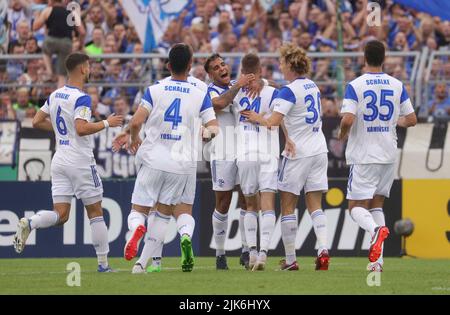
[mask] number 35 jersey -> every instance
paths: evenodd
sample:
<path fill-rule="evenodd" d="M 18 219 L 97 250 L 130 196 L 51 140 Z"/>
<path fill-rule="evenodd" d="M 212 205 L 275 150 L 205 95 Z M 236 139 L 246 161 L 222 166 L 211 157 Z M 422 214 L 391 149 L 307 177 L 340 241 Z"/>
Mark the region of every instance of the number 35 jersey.
<path fill-rule="evenodd" d="M 277 96 L 273 102 L 273 110 L 284 115 L 284 122 L 289 138 L 296 144 L 295 153 L 295 157 L 287 156 L 284 151 L 282 155 L 289 159 L 298 159 L 317 155 L 328 152 L 324 135 L 322 131 L 321 106 L 320 99 L 320 91 L 314 82 L 305 78 L 298 78 L 280 89 Z"/>
<path fill-rule="evenodd" d="M 346 152 L 347 164 L 386 164 L 395 163 L 397 148 L 397 140 L 396 127 L 399 116 L 407 115 L 414 112 L 414 110 L 406 90 L 402 82 L 384 73 L 366 73 L 351 82 L 347 85 L 343 102 L 341 113 L 353 113 L 356 117 L 350 132 Z"/>
<path fill-rule="evenodd" d="M 140 105 L 150 112 L 145 128 L 146 137 L 138 151 L 136 159 L 136 163 L 144 163 L 147 167 L 177 174 L 191 174 L 201 156 L 201 143 L 200 127 L 216 118 L 210 98 L 207 93 L 193 86 L 186 81 L 181 81 L 170 79 L 151 86 L 146 89 Z"/>
<path fill-rule="evenodd" d="M 51 93 L 44 105 L 41 108 L 42 111 L 50 115 L 51 122 L 54 130 L 56 143 L 56 151 L 52 161 L 60 164 L 77 165 L 95 165 L 95 161 L 91 145 L 90 136 L 79 136 L 76 131 L 75 124 L 75 119 L 81 119 L 89 122 L 91 118 L 91 97 L 77 88 L 65 85 Z"/>

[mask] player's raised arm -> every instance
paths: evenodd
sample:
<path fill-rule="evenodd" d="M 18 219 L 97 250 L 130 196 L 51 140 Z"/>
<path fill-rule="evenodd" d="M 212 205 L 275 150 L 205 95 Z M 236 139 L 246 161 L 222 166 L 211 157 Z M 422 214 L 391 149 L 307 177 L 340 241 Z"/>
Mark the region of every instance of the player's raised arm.
<path fill-rule="evenodd" d="M 215 110 L 221 110 L 228 106 L 234 99 L 241 88 L 246 86 L 255 79 L 254 74 L 249 74 L 245 75 L 242 75 L 238 80 L 232 87 L 222 94 L 216 96 L 211 94 L 210 90 L 210 96 L 212 99 L 212 104 Z"/>

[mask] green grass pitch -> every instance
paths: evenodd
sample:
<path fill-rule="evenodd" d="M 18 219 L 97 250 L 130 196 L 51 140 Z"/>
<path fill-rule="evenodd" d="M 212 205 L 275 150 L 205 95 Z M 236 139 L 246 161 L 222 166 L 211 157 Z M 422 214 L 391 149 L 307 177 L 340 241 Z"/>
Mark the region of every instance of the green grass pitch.
<path fill-rule="evenodd" d="M 365 269 L 367 264 L 367 258 L 332 258 L 329 271 L 314 271 L 313 257 L 302 257 L 298 259 L 301 269 L 297 272 L 286 272 L 276 271 L 279 258 L 270 257 L 265 272 L 249 272 L 238 266 L 238 257 L 228 257 L 229 271 L 215 271 L 215 258 L 197 257 L 193 273 L 185 273 L 181 271 L 179 258 L 163 258 L 163 272 L 137 275 L 131 275 L 132 263 L 120 258 L 110 258 L 110 265 L 119 271 L 118 273 L 100 274 L 96 272 L 96 258 L 37 259 L 0 259 L 0 294 L 183 294 L 201 295 L 210 294 L 221 294 L 225 295 L 242 294 L 268 295 L 275 294 L 450 294 L 450 260 L 434 260 L 389 258 L 385 259 L 385 269 L 381 276 L 380 286 L 368 286 L 366 280 L 368 273 Z M 71 287 L 66 284 L 68 273 L 65 268 L 69 262 L 78 262 L 81 267 L 81 287 Z"/>

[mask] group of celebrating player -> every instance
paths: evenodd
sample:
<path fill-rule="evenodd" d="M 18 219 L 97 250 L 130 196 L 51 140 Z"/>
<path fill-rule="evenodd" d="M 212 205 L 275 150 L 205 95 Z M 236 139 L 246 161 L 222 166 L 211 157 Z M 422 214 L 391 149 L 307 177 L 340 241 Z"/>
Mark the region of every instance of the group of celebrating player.
<path fill-rule="evenodd" d="M 286 256 L 280 265 L 281 270 L 298 270 L 295 242 L 298 226 L 295 210 L 300 192 L 304 189 L 306 205 L 311 217 L 318 244 L 316 270 L 328 270 L 330 259 L 327 246 L 327 221 L 321 205 L 322 195 L 328 188 L 327 170 L 328 166 L 326 141 L 322 131 L 320 92 L 315 83 L 306 77 L 310 71 L 310 60 L 301 48 L 289 43 L 280 48 L 280 68 L 288 84 L 280 88 L 262 79 L 260 59 L 256 54 L 247 54 L 242 58 L 240 78 L 231 81 L 229 68 L 220 55 L 214 54 L 208 58 L 204 66 L 212 82 L 209 86 L 189 74 L 193 57 L 192 49 L 187 44 L 176 44 L 171 48 L 167 66 L 172 75 L 147 88 L 142 96 L 141 103 L 126 129 L 114 140 L 113 150 L 125 149 L 136 155 L 137 174 L 128 221 L 131 236 L 125 244 L 124 255 L 127 260 L 136 257 L 141 239 L 146 240 L 142 252 L 131 273 L 160 272 L 163 245 L 170 218 L 175 217 L 181 241 L 182 271 L 192 271 L 194 264 L 192 241 L 195 224 L 192 212 L 195 194 L 197 159 L 202 138 L 210 144 L 212 181 L 216 199 L 212 220 L 216 251 L 216 269 L 226 270 L 225 241 L 228 234 L 228 213 L 234 188 L 239 184 L 241 209 L 239 223 L 242 245 L 241 264 L 251 271 L 264 270 L 271 238 L 275 225 L 275 195 L 279 190 L 281 203 L 281 233 Z M 346 156 L 350 169 L 347 196 L 351 218 L 372 236 L 369 252 L 369 270 L 383 271 L 383 244 L 389 233 L 384 221 L 383 202 L 388 197 L 394 178 L 396 148 L 396 126 L 409 127 L 417 124 L 414 110 L 403 83 L 381 71 L 386 49 L 380 41 L 369 41 L 365 47 L 366 73 L 348 84 L 342 106 L 342 118 L 339 139 L 344 140 L 348 137 Z M 89 76 L 89 56 L 75 52 L 67 58 L 68 84 L 52 93 L 33 121 L 34 127 L 55 132 L 57 147 L 51 166 L 53 211 L 41 211 L 29 218 L 20 219 L 13 247 L 21 254 L 28 236 L 32 230 L 66 223 L 69 214 L 72 195 L 82 200 L 91 223 L 92 239 L 98 259 L 98 272 L 111 272 L 107 257 L 109 250 L 107 232 L 101 205 L 103 191 L 87 136 L 109 127 L 121 126 L 124 117 L 112 115 L 102 122 L 91 122 L 91 99 L 82 90 Z M 283 131 L 286 142 L 280 163 L 278 136 L 279 125 Z M 261 235 L 259 251 L 257 247 L 259 210 Z M 140 132 L 143 126 L 145 138 L 141 141 Z"/>

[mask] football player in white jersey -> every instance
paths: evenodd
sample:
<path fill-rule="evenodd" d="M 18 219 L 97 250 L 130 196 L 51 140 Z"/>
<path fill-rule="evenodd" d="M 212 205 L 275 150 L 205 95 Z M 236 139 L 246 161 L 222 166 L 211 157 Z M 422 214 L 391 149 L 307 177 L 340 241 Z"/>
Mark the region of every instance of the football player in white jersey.
<path fill-rule="evenodd" d="M 127 220 L 129 229 L 131 236 L 125 244 L 124 253 L 125 260 L 130 260 L 136 256 L 140 242 L 146 232 L 146 220 L 148 225 L 151 226 L 154 216 L 156 212 L 146 207 L 142 208 L 132 205 L 130 213 Z M 175 207 L 174 217 L 178 221 L 181 214 L 186 213 L 192 214 L 192 209 L 195 197 L 196 177 L 196 169 L 192 169 L 192 173 L 189 180 L 188 189 L 184 191 L 180 204 Z M 147 272 L 160 272 L 161 268 L 163 244 L 161 243 L 158 248 L 153 251 L 152 256 L 152 263 L 147 268 Z M 118 135 L 113 142 L 113 150 L 117 151 L 123 148 L 128 148 L 129 136 L 129 127 L 125 132 Z M 206 83 L 194 77 L 189 75 L 186 80 L 193 86 L 206 93 L 208 88 Z M 145 266 L 139 265 L 135 266 L 134 271 L 137 273 L 145 271 Z M 156 82 L 156 84 L 163 84 L 171 81 L 171 76 Z M 148 257 L 149 252 L 143 252 L 141 256 Z M 149 247 L 144 247 L 147 251 Z"/>
<path fill-rule="evenodd" d="M 275 196 L 277 189 L 277 174 L 279 155 L 279 141 L 278 128 L 270 130 L 263 126 L 255 125 L 247 121 L 245 117 L 241 116 L 240 112 L 250 110 L 260 113 L 266 118 L 270 117 L 272 110 L 271 105 L 277 93 L 276 89 L 270 86 L 261 84 L 261 66 L 259 57 L 255 54 L 248 54 L 243 57 L 241 70 L 242 74 L 255 74 L 254 84 L 258 85 L 259 93 L 254 97 L 250 97 L 247 92 L 247 88 L 242 88 L 238 93 L 233 102 L 233 110 L 235 114 L 237 129 L 237 148 L 236 157 L 241 189 L 245 197 L 247 208 L 244 220 L 245 237 L 250 250 L 249 265 L 249 270 L 264 270 L 271 238 L 276 223 L 275 206 Z M 258 255 L 257 246 L 258 215 L 261 209 L 261 230 L 260 251 Z M 260 207 L 257 198 L 258 192 L 260 196 Z"/>
<path fill-rule="evenodd" d="M 385 57 L 385 48 L 383 43 L 378 41 L 371 41 L 366 44 L 364 51 L 366 67 L 366 73 L 347 84 L 341 112 L 343 115 L 339 137 L 344 140 L 348 135 L 348 141 L 346 151 L 346 159 L 350 169 L 347 192 L 350 213 L 355 222 L 372 236 L 371 245 L 369 251 L 369 270 L 382 271 L 383 263 L 382 253 L 384 240 L 388 237 L 389 231 L 385 224 L 383 205 L 385 197 L 389 197 L 390 190 L 395 176 L 395 163 L 397 151 L 397 143 L 396 126 L 407 127 L 413 126 L 418 122 L 406 89 L 402 82 L 382 72 L 382 67 Z"/>
<path fill-rule="evenodd" d="M 104 221 L 101 203 L 103 194 L 102 182 L 96 171 L 96 164 L 91 146 L 89 136 L 109 127 L 122 126 L 123 117 L 112 115 L 105 120 L 98 122 L 90 122 L 91 116 L 91 100 L 90 96 L 81 91 L 89 76 L 89 57 L 81 53 L 72 53 L 66 60 L 66 66 L 68 73 L 68 84 L 52 93 L 33 119 L 33 127 L 49 131 L 54 131 L 57 145 L 51 164 L 51 172 L 53 207 L 54 211 L 41 211 L 29 218 L 20 219 L 14 241 L 15 250 L 19 253 L 23 251 L 27 238 L 32 230 L 64 224 L 68 219 L 73 195 L 82 200 L 87 212 L 90 223 L 93 244 L 98 258 L 98 272 L 112 272 L 108 264 L 107 255 L 109 251 L 107 228 Z"/>
<path fill-rule="evenodd" d="M 206 61 L 204 67 L 206 72 L 212 81 L 208 88 L 208 92 L 213 104 L 221 131 L 219 136 L 212 141 L 211 160 L 211 171 L 216 203 L 212 217 L 213 233 L 216 245 L 216 268 L 222 270 L 228 269 L 225 253 L 225 243 L 228 233 L 228 211 L 230 206 L 233 190 L 238 182 L 237 177 L 237 169 L 235 151 L 235 120 L 231 109 L 231 105 L 235 96 L 241 88 L 247 86 L 254 78 L 253 74 L 247 75 L 243 75 L 235 82 L 231 81 L 229 65 L 227 65 L 219 54 L 213 54 Z M 240 197 L 240 204 L 241 210 L 239 222 L 239 226 L 242 244 L 242 253 L 240 259 L 240 263 L 248 268 L 249 256 L 249 250 L 245 238 L 244 224 L 245 210 L 245 203 Z"/>
<path fill-rule="evenodd" d="M 200 136 L 200 126 L 205 125 L 207 129 L 214 129 L 213 134 L 217 133 L 218 126 L 209 96 L 186 81 L 192 62 L 192 50 L 187 44 L 176 44 L 170 50 L 168 67 L 171 72 L 171 77 L 169 81 L 153 85 L 146 89 L 140 105 L 130 123 L 131 142 L 130 149 L 132 154 L 137 153 L 136 158 L 139 168 L 132 197 L 133 207 L 141 213 L 147 212 L 154 207 L 155 213 L 153 220 L 148 222 L 149 229 L 143 253 L 133 269 L 133 273 L 142 272 L 156 249 L 163 244 L 168 224 L 171 216 L 178 216 L 177 223 L 181 237 L 182 271 L 192 271 L 194 264 L 194 258 L 191 239 L 194 231 L 195 221 L 190 212 L 176 213 L 175 205 L 181 204 L 185 190 L 195 189 L 195 183 L 189 182 L 197 166 L 198 145 L 196 141 Z M 146 120 L 145 130 L 146 136 L 143 143 L 139 137 L 139 131 Z"/>
<path fill-rule="evenodd" d="M 284 157 L 279 170 L 278 185 L 281 201 L 281 232 L 287 258 L 281 264 L 281 270 L 298 270 L 296 259 L 295 241 L 298 227 L 295 210 L 300 193 L 304 188 L 307 208 L 310 213 L 319 248 L 316 263 L 316 270 L 328 270 L 329 256 L 327 246 L 327 221 L 321 205 L 322 193 L 328 190 L 327 170 L 328 166 L 327 149 L 325 138 L 322 129 L 320 101 L 320 92 L 315 83 L 305 77 L 310 71 L 310 60 L 302 49 L 292 44 L 284 44 L 280 50 L 280 68 L 289 84 L 281 88 L 273 102 L 273 114 L 267 119 L 253 111 L 241 113 L 251 121 L 269 127 L 279 126 L 283 120 L 289 137 L 295 144 L 295 152 L 291 153 L 286 150 L 282 153 Z"/>

